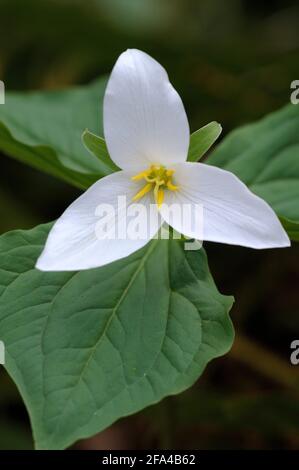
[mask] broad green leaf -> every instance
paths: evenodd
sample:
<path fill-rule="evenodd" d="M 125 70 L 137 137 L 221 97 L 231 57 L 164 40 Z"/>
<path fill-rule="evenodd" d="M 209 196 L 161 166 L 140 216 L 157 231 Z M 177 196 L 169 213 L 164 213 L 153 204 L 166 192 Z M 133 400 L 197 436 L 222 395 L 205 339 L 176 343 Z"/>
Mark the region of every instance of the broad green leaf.
<path fill-rule="evenodd" d="M 114 171 L 118 171 L 119 169 L 117 165 L 113 162 L 109 155 L 105 140 L 103 138 L 92 133 L 87 129 L 82 133 L 82 141 L 85 146 L 91 153 L 93 155 L 97 157 L 103 166 L 103 170 L 108 174 Z"/>
<path fill-rule="evenodd" d="M 102 104 L 105 86 L 105 80 L 101 79 L 86 86 L 76 87 L 63 91 L 29 92 L 31 93 L 7 92 L 5 105 L 0 106 L 0 150 L 6 154 L 24 163 L 63 179 L 81 188 L 86 188 L 98 179 L 107 173 L 101 162 L 87 151 L 82 144 L 81 139 L 82 133 L 87 126 L 93 132 L 102 133 Z"/>
<path fill-rule="evenodd" d="M 233 172 L 245 182 L 252 191 L 267 201 L 282 219 L 289 219 L 288 223 L 299 224 L 299 106 L 289 105 L 280 110 L 267 116 L 256 123 L 247 125 L 234 131 L 226 137 L 209 158 L 207 163 L 218 166 Z M 291 237 L 295 231 L 289 225 L 285 225 Z"/>
<path fill-rule="evenodd" d="M 228 314 L 233 298 L 222 296 L 217 290 L 210 274 L 204 251 L 184 251 L 184 242 L 175 240 L 153 240 L 143 249 L 128 258 L 99 269 L 70 273 L 43 273 L 34 269 L 34 264 L 44 244 L 50 225 L 44 225 L 29 231 L 13 231 L 0 237 L 0 337 L 6 345 L 6 368 L 18 386 L 29 412 L 37 449 L 62 449 L 80 438 L 88 437 L 105 428 L 119 418 L 135 412 L 169 395 L 181 392 L 197 380 L 210 360 L 227 352 L 233 341 L 233 329 Z"/>
<path fill-rule="evenodd" d="M 197 161 L 206 153 L 216 140 L 219 136 L 221 134 L 222 128 L 220 124 L 214 121 L 213 121 L 191 134 L 188 155 L 187 160 L 193 162 Z"/>
<path fill-rule="evenodd" d="M 290 238 L 295 241 L 299 241 L 299 222 L 296 222 L 291 220 L 284 217 L 280 217 L 280 220 L 283 226 L 289 235 Z"/>

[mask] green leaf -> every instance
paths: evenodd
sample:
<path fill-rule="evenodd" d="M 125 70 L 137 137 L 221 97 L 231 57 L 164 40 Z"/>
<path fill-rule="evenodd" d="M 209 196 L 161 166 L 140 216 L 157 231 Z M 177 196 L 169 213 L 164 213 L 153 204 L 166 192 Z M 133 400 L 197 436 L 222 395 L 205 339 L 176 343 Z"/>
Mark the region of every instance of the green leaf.
<path fill-rule="evenodd" d="M 105 140 L 103 138 L 92 133 L 87 129 L 82 133 L 82 141 L 85 146 L 91 153 L 93 155 L 97 157 L 103 166 L 103 173 L 104 171 L 108 174 L 115 171 L 119 171 L 119 168 L 113 161 L 110 157 L 108 151 Z"/>
<path fill-rule="evenodd" d="M 280 217 L 280 220 L 283 226 L 287 232 L 290 238 L 295 241 L 299 241 L 299 222 L 296 222 L 291 220 L 284 217 Z"/>
<path fill-rule="evenodd" d="M 24 163 L 63 179 L 80 188 L 86 188 L 107 173 L 101 162 L 87 151 L 82 144 L 81 139 L 82 133 L 86 127 L 97 133 L 102 133 L 102 104 L 106 81 L 102 79 L 85 86 L 72 88 L 65 91 L 54 91 L 23 93 L 7 92 L 5 105 L 0 106 L 0 150 L 12 157 Z"/>
<path fill-rule="evenodd" d="M 189 150 L 187 160 L 193 162 L 197 161 L 206 153 L 216 140 L 219 136 L 221 134 L 222 128 L 220 124 L 214 121 L 213 121 L 191 134 L 190 139 Z"/>
<path fill-rule="evenodd" d="M 289 219 L 285 225 L 291 237 L 295 236 L 294 240 L 299 238 L 294 232 L 295 225 L 299 224 L 299 107 L 295 105 L 288 105 L 280 110 L 267 116 L 256 123 L 244 126 L 234 131 L 226 137 L 209 158 L 207 163 L 221 167 L 234 173 L 248 185 L 251 190 L 270 204 L 282 220 Z"/>
<path fill-rule="evenodd" d="M 0 337 L 6 345 L 6 368 L 18 386 L 29 411 L 36 447 L 40 449 L 62 449 L 80 438 L 88 437 L 105 428 L 119 418 L 138 411 L 168 395 L 181 392 L 197 380 L 210 360 L 227 352 L 233 342 L 233 329 L 228 314 L 233 298 L 222 296 L 217 290 L 210 274 L 204 251 L 184 251 L 184 242 L 175 240 L 154 240 L 130 257 L 102 268 L 78 272 L 43 273 L 34 269 L 35 262 L 45 242 L 50 226 L 45 224 L 30 231 L 14 231 L 0 237 Z"/>

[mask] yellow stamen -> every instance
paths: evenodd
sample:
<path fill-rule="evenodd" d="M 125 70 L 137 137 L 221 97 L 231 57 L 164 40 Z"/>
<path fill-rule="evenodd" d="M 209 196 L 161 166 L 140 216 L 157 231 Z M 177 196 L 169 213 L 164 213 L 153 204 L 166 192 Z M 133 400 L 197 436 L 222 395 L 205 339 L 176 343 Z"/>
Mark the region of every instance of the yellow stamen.
<path fill-rule="evenodd" d="M 163 204 L 164 198 L 164 192 L 166 188 L 172 191 L 176 191 L 180 188 L 172 183 L 172 176 L 176 170 L 168 169 L 161 165 L 151 165 L 148 170 L 142 172 L 132 177 L 132 181 L 138 181 L 143 179 L 148 183 L 133 197 L 133 201 L 139 200 L 141 198 L 151 190 L 153 189 L 154 194 L 154 198 L 158 208 Z"/>
<path fill-rule="evenodd" d="M 149 171 L 144 171 L 132 177 L 131 179 L 135 181 L 138 181 L 142 179 L 146 179 L 147 175 L 148 175 Z"/>
<path fill-rule="evenodd" d="M 135 201 L 139 200 L 140 199 L 152 189 L 152 184 L 150 183 L 148 183 L 134 196 L 132 200 Z"/>
<path fill-rule="evenodd" d="M 145 178 L 145 180 L 151 183 L 157 182 L 156 181 L 157 178 L 155 177 L 151 177 L 147 175 L 143 178 Z"/>
<path fill-rule="evenodd" d="M 172 191 L 174 191 L 178 190 L 179 186 L 175 185 L 173 185 L 171 181 L 168 181 L 167 184 L 167 188 Z"/>

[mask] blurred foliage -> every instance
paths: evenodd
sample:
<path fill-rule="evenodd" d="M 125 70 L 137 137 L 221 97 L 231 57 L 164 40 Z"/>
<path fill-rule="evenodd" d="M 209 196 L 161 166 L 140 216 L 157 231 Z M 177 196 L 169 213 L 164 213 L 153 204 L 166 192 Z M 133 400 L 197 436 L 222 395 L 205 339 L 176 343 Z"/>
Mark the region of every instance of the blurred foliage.
<path fill-rule="evenodd" d="M 139 48 L 151 54 L 164 65 L 184 101 L 192 131 L 215 119 L 223 125 L 223 135 L 236 126 L 257 119 L 289 102 L 291 80 L 299 79 L 298 46 L 299 3 L 294 0 L 263 2 L 256 0 L 186 0 L 0 0 L 1 21 L 0 40 L 0 76 L 8 89 L 24 90 L 37 89 L 57 89 L 74 84 L 84 83 L 109 73 L 119 53 L 129 47 Z M 211 269 L 221 291 L 236 296 L 233 317 L 238 337 L 247 339 L 241 345 L 237 341 L 232 353 L 210 365 L 200 382 L 188 392 L 165 400 L 160 404 L 124 421 L 129 430 L 131 447 L 222 448 L 299 448 L 299 431 L 298 368 L 289 364 L 290 342 L 299 337 L 298 266 L 299 249 L 258 252 L 207 243 Z M 28 228 L 55 218 L 80 193 L 67 185 L 1 155 L 0 232 L 16 228 Z M 28 448 L 32 446 L 28 418 L 14 386 L 1 368 L 0 383 L 0 448 Z M 107 445 L 113 449 L 113 434 Z M 95 449 L 103 437 L 99 436 L 99 441 L 92 444 Z"/>

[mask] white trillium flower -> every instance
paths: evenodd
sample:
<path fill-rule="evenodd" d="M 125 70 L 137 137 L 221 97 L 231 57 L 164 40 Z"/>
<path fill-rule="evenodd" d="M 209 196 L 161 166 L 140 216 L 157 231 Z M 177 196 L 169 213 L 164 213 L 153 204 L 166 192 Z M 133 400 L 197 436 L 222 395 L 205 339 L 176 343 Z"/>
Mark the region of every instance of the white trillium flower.
<path fill-rule="evenodd" d="M 104 100 L 104 133 L 110 156 L 121 170 L 99 180 L 67 208 L 52 228 L 43 251 L 36 264 L 37 269 L 48 271 L 79 270 L 102 266 L 127 256 L 141 248 L 156 235 L 164 221 L 189 238 L 199 238 L 201 233 L 204 240 L 243 246 L 259 249 L 290 246 L 290 241 L 273 210 L 265 201 L 255 195 L 232 173 L 206 164 L 186 162 L 190 136 L 189 125 L 182 101 L 170 82 L 164 68 L 150 56 L 138 50 L 126 50 L 117 60 L 108 83 Z M 144 224 L 151 220 L 150 226 L 146 228 L 144 239 L 102 239 L 97 236 L 95 228 L 98 220 L 97 211 L 98 204 L 108 204 L 116 209 L 117 216 L 110 223 L 110 231 L 126 216 L 128 208 L 137 201 L 143 205 L 148 217 L 144 217 Z M 167 207 L 173 204 L 189 205 L 195 209 L 198 204 L 203 207 L 203 227 L 189 227 L 181 216 L 172 213 L 171 221 Z M 127 204 L 117 208 L 119 196 L 126 196 Z M 153 204 L 159 216 L 153 219 L 149 214 Z"/>

